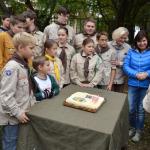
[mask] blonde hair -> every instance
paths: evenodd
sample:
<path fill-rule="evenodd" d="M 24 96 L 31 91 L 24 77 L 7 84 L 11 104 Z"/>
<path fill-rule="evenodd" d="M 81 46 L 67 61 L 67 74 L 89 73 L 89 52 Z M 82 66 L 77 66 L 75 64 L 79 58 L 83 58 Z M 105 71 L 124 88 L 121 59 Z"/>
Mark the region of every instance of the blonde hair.
<path fill-rule="evenodd" d="M 13 43 L 15 48 L 16 48 L 17 50 L 19 45 L 26 46 L 30 44 L 36 45 L 36 40 L 31 34 L 24 32 L 20 32 L 16 34 L 15 34 L 13 38 Z"/>
<path fill-rule="evenodd" d="M 112 34 L 112 39 L 115 40 L 119 38 L 123 35 L 127 33 L 128 35 L 129 33 L 129 32 L 127 28 L 123 27 L 118 27 L 120 28 L 115 29 Z"/>

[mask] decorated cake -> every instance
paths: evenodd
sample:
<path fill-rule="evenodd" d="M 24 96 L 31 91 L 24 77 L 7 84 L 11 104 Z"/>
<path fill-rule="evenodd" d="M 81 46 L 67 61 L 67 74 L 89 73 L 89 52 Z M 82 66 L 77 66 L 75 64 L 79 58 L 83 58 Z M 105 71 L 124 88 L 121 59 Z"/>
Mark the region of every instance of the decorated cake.
<path fill-rule="evenodd" d="M 102 105 L 105 100 L 104 98 L 96 95 L 94 95 L 87 93 L 81 92 L 77 92 L 73 94 L 64 101 L 64 105 L 67 106 L 80 109 L 91 112 L 96 112 L 101 105 Z"/>

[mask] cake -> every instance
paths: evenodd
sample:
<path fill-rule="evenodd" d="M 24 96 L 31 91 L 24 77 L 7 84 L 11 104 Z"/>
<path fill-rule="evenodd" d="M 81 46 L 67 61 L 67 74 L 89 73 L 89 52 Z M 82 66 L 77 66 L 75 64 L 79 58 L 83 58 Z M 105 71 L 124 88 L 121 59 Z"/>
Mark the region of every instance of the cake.
<path fill-rule="evenodd" d="M 104 97 L 96 96 L 98 95 L 94 95 L 87 93 L 81 92 L 77 92 L 73 94 L 64 101 L 64 105 L 67 106 L 80 109 L 91 112 L 96 112 L 101 105 L 102 105 L 105 100 Z"/>

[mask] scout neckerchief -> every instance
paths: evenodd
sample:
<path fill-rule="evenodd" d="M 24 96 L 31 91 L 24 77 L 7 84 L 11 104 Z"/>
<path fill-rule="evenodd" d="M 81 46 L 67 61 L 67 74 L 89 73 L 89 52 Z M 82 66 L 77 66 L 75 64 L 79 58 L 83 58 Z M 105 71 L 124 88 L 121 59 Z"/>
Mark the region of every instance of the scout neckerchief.
<path fill-rule="evenodd" d="M 83 55 L 83 51 L 81 51 L 81 55 L 84 59 L 85 57 L 84 68 L 84 76 L 86 80 L 87 81 L 88 81 L 89 69 L 89 61 L 91 58 L 91 56 L 87 55 Z M 92 55 L 94 56 L 96 54 L 93 53 Z"/>
<path fill-rule="evenodd" d="M 120 50 L 124 49 L 123 43 L 122 45 L 117 45 L 117 43 L 112 41 L 111 44 L 115 49 L 116 51 L 116 57 L 117 61 L 119 58 L 119 54 Z"/>
<path fill-rule="evenodd" d="M 103 48 L 98 45 L 97 45 L 95 49 L 96 53 L 99 55 L 100 55 L 108 51 L 109 49 L 109 47 L 108 46 L 104 48 Z"/>
<path fill-rule="evenodd" d="M 53 62 L 54 66 L 54 72 L 57 80 L 59 81 L 60 79 L 60 73 L 57 62 L 56 63 L 56 58 L 54 57 L 49 56 L 51 55 L 46 54 L 45 57 L 46 57 L 51 61 Z"/>
<path fill-rule="evenodd" d="M 12 37 L 16 34 L 11 30 L 7 31 L 7 33 Z"/>
<path fill-rule="evenodd" d="M 57 21 L 55 23 L 61 27 L 65 27 L 67 25 L 62 23 L 61 23 Z"/>
<path fill-rule="evenodd" d="M 29 94 L 31 94 L 32 86 L 32 82 L 30 76 L 30 70 L 28 64 L 28 60 L 26 59 L 21 58 L 15 51 L 14 54 L 13 54 L 11 59 L 9 60 L 13 60 L 19 63 L 24 66 L 25 69 L 27 69 L 28 73 L 29 89 Z"/>
<path fill-rule="evenodd" d="M 89 34 L 85 31 L 84 30 L 83 35 L 90 38 L 91 37 L 95 35 L 96 33 L 96 31 L 95 31 L 91 34 Z"/>
<path fill-rule="evenodd" d="M 67 64 L 67 55 L 65 49 L 68 47 L 65 46 L 61 46 L 63 47 L 59 47 L 61 48 L 61 52 L 59 56 L 60 60 L 61 59 L 63 67 L 64 67 L 64 71 L 66 72 Z"/>

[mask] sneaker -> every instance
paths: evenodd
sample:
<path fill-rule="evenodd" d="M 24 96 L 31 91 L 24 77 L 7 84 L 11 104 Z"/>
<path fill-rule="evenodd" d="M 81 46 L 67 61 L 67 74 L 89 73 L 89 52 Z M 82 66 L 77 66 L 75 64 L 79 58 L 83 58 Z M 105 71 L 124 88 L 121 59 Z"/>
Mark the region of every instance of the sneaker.
<path fill-rule="evenodd" d="M 131 128 L 129 131 L 129 136 L 130 138 L 134 136 L 136 132 L 136 129 L 135 128 Z"/>
<path fill-rule="evenodd" d="M 141 132 L 142 134 L 141 130 L 136 130 L 136 132 L 134 136 L 133 136 L 131 140 L 134 142 L 139 142 L 141 138 Z"/>

